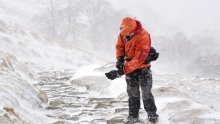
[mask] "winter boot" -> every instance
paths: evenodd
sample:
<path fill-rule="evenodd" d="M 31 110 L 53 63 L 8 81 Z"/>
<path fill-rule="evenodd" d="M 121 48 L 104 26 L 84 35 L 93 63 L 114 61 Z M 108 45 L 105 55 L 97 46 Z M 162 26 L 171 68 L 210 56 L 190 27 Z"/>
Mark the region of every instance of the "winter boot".
<path fill-rule="evenodd" d="M 156 123 L 157 123 L 158 119 L 158 115 L 156 114 L 149 114 L 148 117 L 149 122 Z"/>
<path fill-rule="evenodd" d="M 136 118 L 132 117 L 128 117 L 128 119 L 126 123 L 124 124 L 134 124 L 140 122 L 139 118 L 138 117 Z"/>

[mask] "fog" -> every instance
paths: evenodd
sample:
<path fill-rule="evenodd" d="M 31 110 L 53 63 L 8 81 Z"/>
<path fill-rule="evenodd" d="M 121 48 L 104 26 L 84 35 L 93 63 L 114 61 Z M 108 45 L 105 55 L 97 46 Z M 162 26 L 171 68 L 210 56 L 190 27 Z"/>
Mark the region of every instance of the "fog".
<path fill-rule="evenodd" d="M 111 0 L 111 4 L 119 10 L 122 10 L 132 14 L 133 16 L 142 21 L 145 27 L 151 34 L 153 41 L 153 46 L 155 46 L 160 53 L 160 58 L 154 65 L 154 70 L 158 73 L 178 73 L 198 75 L 208 77 L 217 76 L 220 74 L 219 63 L 220 59 L 219 55 L 220 49 L 220 37 L 219 32 L 220 34 L 220 14 L 218 13 L 220 10 L 219 6 L 220 1 L 216 0 L 183 0 L 185 1 L 177 0 L 159 0 L 155 1 L 151 0 L 137 0 L 139 1 L 131 0 Z"/>
<path fill-rule="evenodd" d="M 99 57 L 99 60 L 103 60 L 103 64 L 116 61 L 115 56 L 115 46 L 119 32 L 119 28 L 122 18 L 129 16 L 134 17 L 142 22 L 143 26 L 150 32 L 152 39 L 152 45 L 157 49 L 160 54 L 158 61 L 152 63 L 152 68 L 155 73 L 161 73 L 166 74 L 173 73 L 177 73 L 208 77 L 218 76 L 220 73 L 220 41 L 220 14 L 217 14 L 220 10 L 218 6 L 220 2 L 216 0 L 207 1 L 209 0 L 187 0 L 183 1 L 177 0 L 159 0 L 155 1 L 151 0 L 92 0 L 65 0 L 61 1 L 57 0 L 33 0 L 27 5 L 31 5 L 26 11 L 17 11 L 16 6 L 10 7 L 12 5 L 18 5 L 26 0 L 20 0 L 18 1 L 13 1 L 17 4 L 12 4 L 7 3 L 6 9 L 4 11 L 16 13 L 17 14 L 8 20 L 18 23 L 33 32 L 46 39 L 45 42 L 56 43 L 67 49 L 77 49 L 91 53 L 91 59 L 95 61 L 97 58 L 92 59 L 96 53 Z M 15 21 L 10 19 L 17 17 Z M 29 8 L 33 9 L 29 12 Z M 23 16 L 25 15 L 32 15 L 30 16 Z"/>
<path fill-rule="evenodd" d="M 157 1 L 149 0 L 137 0 L 139 1 L 131 0 L 110 0 L 114 6 L 118 9 L 122 9 L 127 11 L 127 12 L 131 13 L 138 18 L 145 21 L 144 23 L 149 26 L 153 25 L 156 26 L 151 29 L 152 31 L 157 30 L 153 28 L 161 28 L 161 26 L 168 26 L 172 29 L 171 27 L 175 27 L 178 29 L 177 30 L 186 32 L 189 35 L 193 35 L 199 33 L 215 33 L 220 32 L 220 26 L 219 24 L 220 20 L 220 16 L 218 13 L 220 10 L 219 6 L 220 2 L 220 1 L 216 0 L 183 0 L 185 1 L 177 0 L 155 0 Z"/>

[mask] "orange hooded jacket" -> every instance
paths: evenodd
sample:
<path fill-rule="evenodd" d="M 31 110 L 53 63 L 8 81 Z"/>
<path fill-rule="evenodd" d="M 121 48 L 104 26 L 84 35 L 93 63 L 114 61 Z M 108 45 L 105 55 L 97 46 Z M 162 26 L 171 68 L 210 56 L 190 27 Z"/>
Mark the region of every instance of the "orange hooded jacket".
<path fill-rule="evenodd" d="M 151 45 L 151 40 L 150 35 L 142 26 L 140 22 L 134 19 L 130 18 L 125 18 L 124 20 L 123 18 L 122 24 L 120 29 L 121 31 L 119 37 L 118 35 L 118 40 L 116 46 L 116 56 L 117 60 L 119 57 L 125 57 L 127 61 L 125 62 L 124 69 L 125 74 L 129 74 L 138 69 L 145 68 L 151 65 L 147 64 L 143 64 L 149 53 Z M 126 39 L 126 36 L 129 34 L 131 37 L 131 39 Z"/>

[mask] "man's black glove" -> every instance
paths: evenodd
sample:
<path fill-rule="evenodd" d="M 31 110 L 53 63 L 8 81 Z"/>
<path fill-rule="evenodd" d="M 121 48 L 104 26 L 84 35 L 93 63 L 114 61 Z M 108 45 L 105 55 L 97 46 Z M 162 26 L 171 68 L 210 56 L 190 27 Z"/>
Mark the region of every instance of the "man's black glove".
<path fill-rule="evenodd" d="M 116 68 L 119 69 L 123 69 L 124 63 L 124 57 L 119 57 L 116 63 Z"/>
<path fill-rule="evenodd" d="M 113 80 L 123 75 L 124 75 L 124 70 L 123 72 L 124 64 L 124 57 L 119 57 L 116 63 L 116 68 L 119 70 L 113 70 L 107 73 L 105 73 L 106 77 L 109 79 Z"/>
<path fill-rule="evenodd" d="M 106 77 L 111 80 L 113 80 L 121 76 L 118 74 L 118 70 L 113 70 L 107 73 L 105 73 Z"/>
<path fill-rule="evenodd" d="M 150 51 L 144 63 L 144 64 L 148 64 L 152 61 L 154 61 L 158 59 L 159 55 L 158 51 L 157 53 L 156 50 L 156 49 L 152 47 L 151 47 Z"/>
<path fill-rule="evenodd" d="M 119 70 L 113 70 L 107 73 L 105 73 L 106 77 L 109 79 L 113 80 L 123 75 L 124 75 L 124 73 L 123 69 Z"/>

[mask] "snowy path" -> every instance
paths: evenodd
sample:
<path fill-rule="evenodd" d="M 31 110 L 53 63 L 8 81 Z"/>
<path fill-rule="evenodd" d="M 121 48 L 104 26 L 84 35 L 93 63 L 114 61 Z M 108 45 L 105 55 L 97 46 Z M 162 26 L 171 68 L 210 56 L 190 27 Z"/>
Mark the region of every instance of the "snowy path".
<path fill-rule="evenodd" d="M 64 124 L 68 123 L 87 124 L 116 124 L 123 123 L 126 119 L 128 112 L 128 108 L 127 97 L 126 93 L 122 94 L 115 98 L 111 97 L 104 97 L 95 93 L 97 89 L 101 91 L 106 87 L 109 82 L 105 84 L 106 80 L 102 77 L 96 76 L 85 76 L 77 79 L 73 79 L 73 75 L 78 75 L 72 70 L 67 70 L 63 71 L 57 71 L 41 72 L 39 78 L 40 82 L 35 85 L 42 90 L 47 94 L 49 102 L 49 106 L 47 108 L 52 114 L 46 115 L 56 120 L 53 124 Z M 197 103 L 189 97 L 190 93 L 188 94 L 185 92 L 181 91 L 181 88 L 178 89 L 179 86 L 171 85 L 169 83 L 165 83 L 165 78 L 161 77 L 161 79 L 156 80 L 153 90 L 160 117 L 159 124 L 208 124 L 220 124 L 220 114 L 211 108 Z M 143 109 L 140 109 L 140 119 L 146 119 L 147 115 Z"/>
<path fill-rule="evenodd" d="M 101 123 L 105 124 L 107 122 L 112 124 L 113 123 L 123 123 L 127 113 L 127 102 L 125 101 L 118 101 L 114 98 L 107 98 L 95 97 L 89 96 L 90 92 L 82 87 L 78 87 L 74 86 L 70 83 L 70 80 L 72 73 L 65 73 L 59 72 L 53 71 L 55 72 L 49 72 L 41 73 L 41 82 L 36 85 L 44 91 L 45 91 L 48 96 L 49 102 L 50 100 L 50 106 L 46 108 L 51 111 L 52 111 L 53 115 L 47 115 L 53 118 L 57 119 L 57 120 L 56 124 L 69 123 L 95 123 L 93 124 Z M 119 115 L 115 117 L 112 117 L 116 115 Z M 81 91 L 78 90 L 80 89 Z"/>

